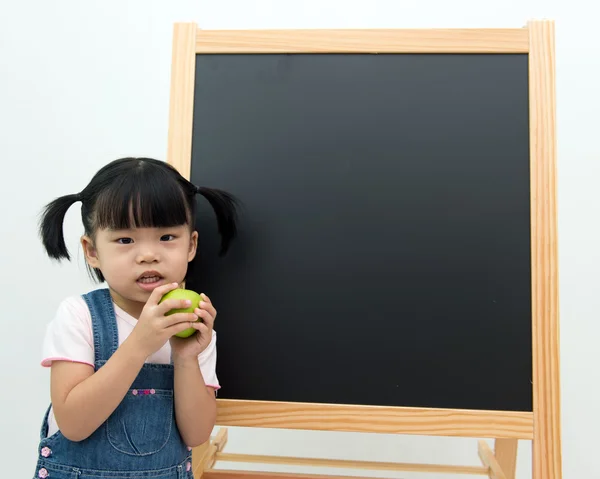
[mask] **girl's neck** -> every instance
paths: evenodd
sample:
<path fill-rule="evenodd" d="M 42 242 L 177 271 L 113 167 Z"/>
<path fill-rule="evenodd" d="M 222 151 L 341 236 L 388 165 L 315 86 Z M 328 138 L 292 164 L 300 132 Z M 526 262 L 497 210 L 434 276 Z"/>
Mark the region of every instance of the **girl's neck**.
<path fill-rule="evenodd" d="M 109 288 L 110 293 L 113 300 L 116 305 L 135 319 L 138 320 L 145 305 L 146 304 L 135 301 L 131 301 L 125 298 L 124 298 L 111 288 Z"/>

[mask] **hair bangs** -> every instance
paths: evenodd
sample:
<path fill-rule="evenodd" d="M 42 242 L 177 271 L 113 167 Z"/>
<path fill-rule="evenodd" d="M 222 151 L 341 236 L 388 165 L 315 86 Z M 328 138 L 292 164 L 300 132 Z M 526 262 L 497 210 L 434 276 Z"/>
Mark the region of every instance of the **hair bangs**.
<path fill-rule="evenodd" d="M 124 229 L 146 227 L 166 227 L 177 226 L 190 223 L 192 214 L 189 210 L 182 188 L 173 177 L 163 174 L 160 170 L 151 168 L 141 168 L 131 175 L 125 175 L 105 188 L 98 197 L 94 210 L 94 227 L 105 229 Z"/>

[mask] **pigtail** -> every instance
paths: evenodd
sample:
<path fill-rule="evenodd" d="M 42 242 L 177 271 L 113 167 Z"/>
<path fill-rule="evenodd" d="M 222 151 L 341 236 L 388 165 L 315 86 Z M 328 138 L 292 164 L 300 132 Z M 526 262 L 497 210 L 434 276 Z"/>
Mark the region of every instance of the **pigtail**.
<path fill-rule="evenodd" d="M 42 213 L 39 227 L 39 231 L 42 241 L 47 253 L 51 258 L 59 260 L 64 258 L 70 261 L 70 256 L 64 240 L 63 229 L 63 223 L 67 210 L 77 201 L 81 200 L 80 194 L 72 194 L 60 197 L 47 204 Z"/>
<path fill-rule="evenodd" d="M 230 242 L 237 236 L 237 200 L 234 196 L 227 192 L 219 189 L 204 187 L 196 187 L 196 193 L 202 195 L 209 203 L 214 211 L 216 216 L 219 234 L 221 235 L 221 247 L 219 255 L 223 255 L 227 252 Z"/>

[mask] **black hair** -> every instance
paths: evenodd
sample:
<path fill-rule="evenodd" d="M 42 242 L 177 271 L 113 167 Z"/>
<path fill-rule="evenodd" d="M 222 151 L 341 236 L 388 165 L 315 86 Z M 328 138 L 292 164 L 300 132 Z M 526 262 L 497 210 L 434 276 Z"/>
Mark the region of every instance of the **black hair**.
<path fill-rule="evenodd" d="M 101 168 L 81 192 L 56 198 L 44 207 L 39 224 L 39 231 L 44 248 L 50 257 L 57 260 L 71 259 L 64 240 L 63 223 L 67 210 L 77 201 L 82 201 L 81 214 L 85 234 L 93 239 L 98 228 L 124 229 L 138 227 L 167 227 L 188 224 L 193 228 L 196 217 L 196 195 L 200 194 L 207 200 L 214 211 L 221 240 L 220 255 L 225 254 L 236 235 L 237 210 L 238 200 L 231 194 L 223 190 L 196 186 L 187 180 L 171 165 L 165 162 L 150 158 L 127 157 L 115 160 Z M 104 277 L 99 269 L 95 268 L 92 275 L 100 282 L 104 282 Z"/>

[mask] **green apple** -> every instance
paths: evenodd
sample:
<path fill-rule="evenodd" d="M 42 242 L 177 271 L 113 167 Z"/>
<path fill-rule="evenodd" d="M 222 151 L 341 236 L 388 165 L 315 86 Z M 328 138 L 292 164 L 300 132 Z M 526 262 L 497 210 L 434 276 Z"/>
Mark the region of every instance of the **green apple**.
<path fill-rule="evenodd" d="M 191 290 L 178 288 L 166 293 L 159 302 L 160 303 L 168 299 L 186 299 L 191 301 L 191 305 L 187 308 L 179 308 L 173 309 L 166 313 L 166 315 L 171 315 L 177 313 L 193 313 L 195 309 L 199 307 L 199 303 L 202 299 L 201 295 Z M 189 328 L 176 334 L 177 337 L 186 338 L 192 335 L 197 331 L 193 328 Z"/>

